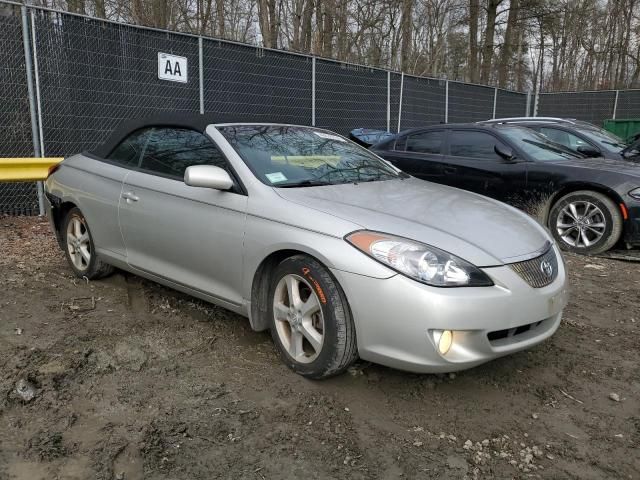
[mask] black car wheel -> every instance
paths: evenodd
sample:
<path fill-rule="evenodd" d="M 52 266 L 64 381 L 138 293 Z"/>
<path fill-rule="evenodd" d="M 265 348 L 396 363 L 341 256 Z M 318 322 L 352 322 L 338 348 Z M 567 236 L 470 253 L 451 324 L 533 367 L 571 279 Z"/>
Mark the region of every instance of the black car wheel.
<path fill-rule="evenodd" d="M 609 198 L 601 193 L 590 191 L 577 191 L 568 194 L 559 199 L 552 207 L 549 217 L 549 228 L 561 247 L 566 250 L 583 254 L 600 254 L 610 249 L 619 241 L 622 231 L 622 215 L 615 203 Z"/>
<path fill-rule="evenodd" d="M 283 360 L 292 370 L 308 378 L 320 379 L 341 373 L 353 363 L 357 357 L 356 334 L 350 310 L 345 296 L 340 286 L 327 269 L 314 259 L 305 255 L 296 255 L 281 262 L 276 268 L 270 288 L 269 303 L 271 334 Z"/>

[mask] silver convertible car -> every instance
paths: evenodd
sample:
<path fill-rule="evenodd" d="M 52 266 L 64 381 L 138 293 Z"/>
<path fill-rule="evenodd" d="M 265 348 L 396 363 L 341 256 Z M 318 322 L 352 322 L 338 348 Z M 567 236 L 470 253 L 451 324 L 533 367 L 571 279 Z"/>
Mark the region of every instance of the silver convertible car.
<path fill-rule="evenodd" d="M 191 117 L 161 117 L 127 122 L 100 148 L 65 159 L 46 181 L 47 209 L 60 243 L 76 276 L 92 279 L 103 277 L 118 267 L 247 316 L 254 331 L 269 330 L 284 362 L 298 374 L 320 379 L 343 371 L 358 358 L 413 372 L 449 372 L 465 369 L 542 342 L 557 330 L 567 299 L 565 265 L 551 236 L 531 218 L 511 207 L 476 194 L 412 178 L 365 149 L 332 132 L 316 128 L 276 124 L 222 124 L 200 115 Z"/>

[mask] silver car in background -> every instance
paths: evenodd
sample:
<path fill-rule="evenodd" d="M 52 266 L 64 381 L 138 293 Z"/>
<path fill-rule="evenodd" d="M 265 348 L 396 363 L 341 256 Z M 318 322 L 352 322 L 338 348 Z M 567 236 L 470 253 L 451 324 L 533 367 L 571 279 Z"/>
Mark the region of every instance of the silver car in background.
<path fill-rule="evenodd" d="M 413 372 L 452 372 L 536 345 L 556 332 L 567 300 L 566 273 L 560 253 L 549 234 L 531 218 L 511 207 L 482 196 L 412 178 L 365 149 L 336 134 L 316 128 L 274 124 L 219 124 L 203 116 L 159 117 L 126 123 L 101 148 L 65 159 L 46 182 L 48 213 L 73 272 L 80 277 L 100 278 L 118 267 L 245 315 L 255 331 L 270 329 L 283 361 L 296 372 L 311 378 L 323 378 L 343 371 L 358 358 Z"/>

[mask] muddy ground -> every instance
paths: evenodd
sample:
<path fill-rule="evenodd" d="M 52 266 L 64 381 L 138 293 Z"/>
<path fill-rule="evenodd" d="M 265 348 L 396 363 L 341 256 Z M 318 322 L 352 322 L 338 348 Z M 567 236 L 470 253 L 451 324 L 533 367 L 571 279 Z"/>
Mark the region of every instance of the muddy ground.
<path fill-rule="evenodd" d="M 541 478 L 564 479 L 640 478 L 640 263 L 567 256 L 573 294 L 563 324 L 551 340 L 535 348 L 456 375 L 413 375 L 361 362 L 339 378 L 321 382 L 308 381 L 290 372 L 279 361 L 268 334 L 252 332 L 244 318 L 128 274 L 119 273 L 107 279 L 88 283 L 73 277 L 45 221 L 35 218 L 0 217 L 0 479 L 246 479 Z"/>

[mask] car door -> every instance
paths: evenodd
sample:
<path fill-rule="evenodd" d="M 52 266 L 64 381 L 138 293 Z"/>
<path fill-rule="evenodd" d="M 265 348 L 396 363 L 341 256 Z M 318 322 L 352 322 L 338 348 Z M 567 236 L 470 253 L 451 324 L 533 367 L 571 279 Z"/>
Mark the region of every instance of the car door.
<path fill-rule="evenodd" d="M 421 179 L 440 183 L 444 174 L 442 160 L 443 160 L 442 151 L 446 136 L 446 129 L 436 129 L 409 133 L 398 138 L 395 143 L 394 148 L 390 150 L 378 153 L 388 160 L 401 170 L 411 175 Z"/>
<path fill-rule="evenodd" d="M 489 131 L 468 129 L 451 129 L 449 133 L 445 158 L 443 183 L 468 190 L 510 203 L 516 203 L 516 198 L 520 196 L 520 192 L 526 187 L 526 163 L 522 158 L 509 161 L 497 154 L 495 150 L 496 146 L 504 150 L 511 150 L 498 136 Z"/>
<path fill-rule="evenodd" d="M 149 130 L 138 130 L 127 137 L 105 158 L 100 158 L 89 155 L 83 165 L 86 169 L 76 171 L 83 176 L 77 180 L 83 188 L 83 192 L 91 192 L 91 194 L 79 193 L 82 197 L 80 201 L 80 207 L 90 226 L 96 249 L 107 257 L 116 258 L 122 261 L 125 259 L 125 249 L 118 219 L 118 209 L 124 180 L 131 170 L 136 168 L 149 135 Z"/>
<path fill-rule="evenodd" d="M 120 210 L 120 222 L 127 253 L 127 261 L 132 268 L 199 291 L 235 305 L 241 304 L 243 245 L 246 218 L 247 200 L 239 185 L 228 191 L 187 186 L 183 180 L 186 167 L 193 165 L 209 164 L 223 167 L 233 175 L 227 160 L 213 142 L 202 133 L 187 129 L 162 127 L 152 130 L 138 170 L 130 173 L 124 182 Z"/>

